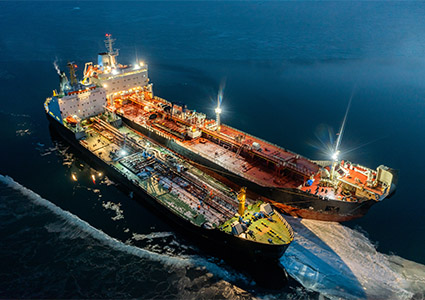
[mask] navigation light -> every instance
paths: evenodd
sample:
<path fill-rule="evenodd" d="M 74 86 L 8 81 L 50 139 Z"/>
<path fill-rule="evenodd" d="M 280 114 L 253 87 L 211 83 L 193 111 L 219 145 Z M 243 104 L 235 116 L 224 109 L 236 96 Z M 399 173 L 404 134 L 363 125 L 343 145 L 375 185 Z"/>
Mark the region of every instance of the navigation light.
<path fill-rule="evenodd" d="M 332 155 L 332 160 L 334 161 L 338 161 L 338 157 L 340 153 L 340 151 L 339 150 L 335 151 Z"/>

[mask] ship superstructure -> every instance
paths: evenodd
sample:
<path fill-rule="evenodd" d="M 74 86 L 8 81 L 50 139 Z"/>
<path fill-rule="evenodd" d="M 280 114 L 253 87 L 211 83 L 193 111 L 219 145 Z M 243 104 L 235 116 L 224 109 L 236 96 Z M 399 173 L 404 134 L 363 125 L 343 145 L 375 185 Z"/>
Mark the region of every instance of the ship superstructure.
<path fill-rule="evenodd" d="M 199 166 L 207 169 L 221 178 L 223 176 L 238 185 L 245 186 L 274 204 L 284 212 L 294 216 L 333 221 L 344 221 L 360 217 L 365 214 L 372 205 L 384 199 L 394 192 L 397 176 L 395 171 L 385 166 L 380 166 L 375 170 L 345 161 L 334 160 L 330 161 L 313 161 L 293 152 L 249 134 L 221 123 L 220 119 L 222 95 L 218 95 L 215 119 L 210 119 L 204 114 L 153 95 L 153 89 L 147 75 L 148 65 L 132 67 L 119 65 L 116 61 L 117 53 L 109 42 L 108 53 L 100 54 L 102 65 L 91 66 L 95 72 L 85 72 L 86 81 L 103 86 L 106 91 L 107 109 L 121 116 L 128 125 L 194 162 Z M 140 74 L 137 80 L 133 80 L 135 74 Z"/>
<path fill-rule="evenodd" d="M 106 96 L 107 90 L 101 85 L 96 85 L 92 82 L 71 82 L 61 75 L 61 88 L 59 94 L 54 90 L 54 95 L 45 101 L 45 110 L 50 122 L 63 137 L 84 155 L 95 166 L 102 169 L 109 176 L 130 190 L 134 197 L 155 207 L 175 222 L 204 239 L 222 247 L 231 249 L 235 255 L 257 260 L 268 259 L 279 259 L 293 239 L 293 232 L 289 224 L 271 205 L 260 200 L 253 200 L 246 196 L 246 188 L 236 192 L 216 179 L 203 172 L 169 150 L 123 124 L 120 117 L 105 109 L 107 102 Z M 70 67 L 72 79 L 74 67 Z"/>
<path fill-rule="evenodd" d="M 107 52 L 98 53 L 98 63 L 95 65 L 91 62 L 85 64 L 83 83 L 95 84 L 103 87 L 108 95 L 117 95 L 119 92 L 131 90 L 135 88 L 144 88 L 144 90 L 152 92 L 152 84 L 149 84 L 148 73 L 148 66 L 142 61 L 138 61 L 132 65 L 123 65 L 117 62 L 118 50 L 113 47 L 114 40 L 110 34 L 106 34 L 105 44 Z"/>

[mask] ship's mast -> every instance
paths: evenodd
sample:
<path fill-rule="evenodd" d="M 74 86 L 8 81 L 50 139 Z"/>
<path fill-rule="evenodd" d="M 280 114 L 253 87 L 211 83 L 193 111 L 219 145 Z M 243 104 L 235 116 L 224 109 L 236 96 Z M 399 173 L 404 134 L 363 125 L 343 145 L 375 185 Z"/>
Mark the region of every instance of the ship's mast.
<path fill-rule="evenodd" d="M 118 56 L 118 50 L 120 49 L 115 49 L 113 48 L 115 40 L 117 39 L 113 39 L 111 34 L 105 34 L 106 40 L 104 40 L 106 48 L 107 48 L 109 57 L 110 57 L 110 63 L 112 68 L 115 68 L 117 64 L 116 60 L 116 56 Z"/>
<path fill-rule="evenodd" d="M 68 66 L 70 73 L 70 82 L 71 86 L 75 86 L 77 83 L 77 79 L 75 73 L 76 64 L 75 66 L 73 63 L 74 62 L 68 62 L 67 66 Z"/>

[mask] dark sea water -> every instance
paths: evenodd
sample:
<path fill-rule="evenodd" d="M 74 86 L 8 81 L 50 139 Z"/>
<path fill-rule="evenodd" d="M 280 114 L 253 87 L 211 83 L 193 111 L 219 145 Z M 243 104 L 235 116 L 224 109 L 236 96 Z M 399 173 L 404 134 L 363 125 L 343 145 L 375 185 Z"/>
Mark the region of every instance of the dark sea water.
<path fill-rule="evenodd" d="M 218 299 L 225 298 L 306 299 L 331 298 L 354 299 L 425 299 L 425 200 L 422 185 L 425 180 L 425 2 L 280 2 L 52 2 L 32 2 L 0 2 L 0 263 L 0 298 L 95 298 Z M 105 177 L 93 184 L 90 177 L 94 170 L 65 144 L 51 134 L 43 108 L 43 102 L 59 84 L 53 65 L 55 59 L 63 69 L 68 60 L 73 60 L 82 72 L 85 61 L 95 61 L 97 53 L 104 50 L 104 33 L 112 33 L 120 50 L 119 62 L 127 63 L 143 59 L 148 63 L 155 93 L 167 99 L 180 102 L 212 116 L 218 89 L 224 85 L 223 116 L 224 122 L 311 158 L 324 159 L 330 157 L 326 149 L 340 127 L 350 95 L 353 99 L 342 143 L 342 158 L 374 168 L 382 164 L 398 169 L 400 176 L 397 193 L 371 209 L 364 218 L 342 224 L 287 218 L 296 231 L 296 238 L 280 261 L 290 276 L 289 283 L 274 290 L 263 284 L 269 278 L 261 278 L 197 247 L 197 243 L 187 238 L 154 212 L 131 199 Z M 78 183 L 71 180 L 71 172 L 76 172 Z"/>

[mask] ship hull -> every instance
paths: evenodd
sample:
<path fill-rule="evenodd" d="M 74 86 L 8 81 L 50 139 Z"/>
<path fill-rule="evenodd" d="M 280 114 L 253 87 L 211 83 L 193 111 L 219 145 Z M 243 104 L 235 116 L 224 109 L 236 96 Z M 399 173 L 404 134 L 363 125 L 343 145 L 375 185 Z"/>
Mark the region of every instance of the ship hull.
<path fill-rule="evenodd" d="M 83 157 L 86 161 L 95 167 L 100 169 L 113 180 L 118 183 L 128 192 L 133 192 L 133 198 L 142 203 L 154 209 L 161 217 L 166 216 L 169 221 L 179 226 L 179 228 L 188 233 L 204 246 L 210 249 L 225 253 L 231 253 L 232 258 L 239 258 L 243 260 L 247 259 L 255 261 L 278 261 L 289 245 L 277 245 L 257 243 L 243 239 L 237 237 L 223 232 L 217 229 L 208 229 L 194 224 L 189 221 L 178 216 L 172 212 L 166 207 L 134 184 L 119 172 L 106 163 L 80 144 L 75 137 L 74 133 L 55 120 L 50 115 L 46 114 L 51 126 L 56 133 L 75 148 Z"/>
<path fill-rule="evenodd" d="M 186 158 L 202 166 L 215 171 L 209 174 L 222 179 L 224 177 L 240 186 L 245 186 L 249 189 L 273 204 L 277 208 L 284 213 L 296 217 L 326 221 L 343 222 L 359 218 L 365 215 L 368 211 L 377 201 L 372 200 L 361 202 L 351 202 L 321 198 L 312 194 L 307 194 L 296 189 L 275 188 L 265 187 L 259 185 L 222 167 L 210 160 L 179 144 L 173 140 L 161 135 L 157 134 L 156 131 L 141 125 L 121 115 L 122 119 L 127 125 Z"/>

